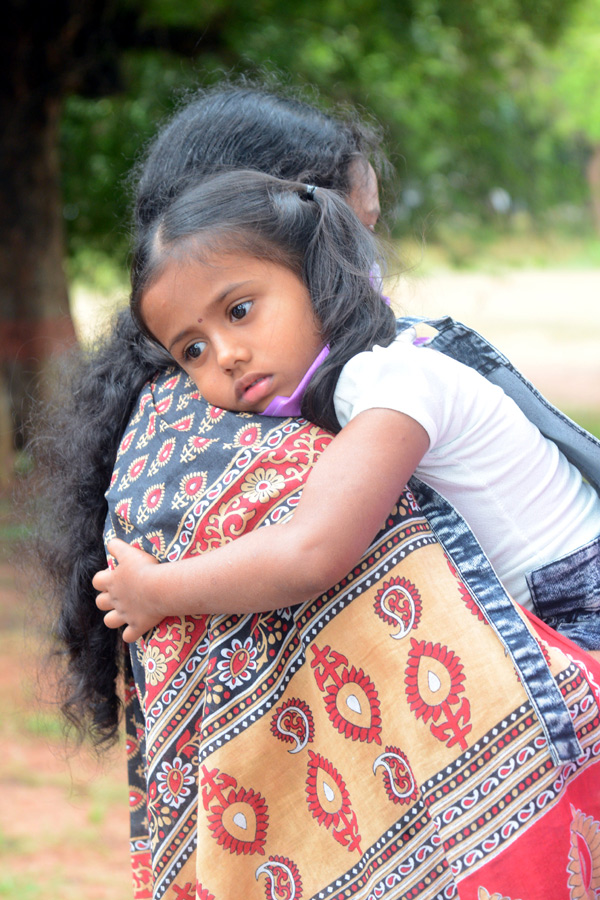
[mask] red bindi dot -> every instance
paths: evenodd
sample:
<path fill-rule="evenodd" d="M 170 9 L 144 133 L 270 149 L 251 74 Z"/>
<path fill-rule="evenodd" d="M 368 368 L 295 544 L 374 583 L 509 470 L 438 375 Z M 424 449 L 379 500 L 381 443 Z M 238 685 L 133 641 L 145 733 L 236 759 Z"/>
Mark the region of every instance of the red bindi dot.
<path fill-rule="evenodd" d="M 202 317 L 200 318 L 198 318 L 197 322 L 200 323 L 204 320 L 203 319 Z"/>

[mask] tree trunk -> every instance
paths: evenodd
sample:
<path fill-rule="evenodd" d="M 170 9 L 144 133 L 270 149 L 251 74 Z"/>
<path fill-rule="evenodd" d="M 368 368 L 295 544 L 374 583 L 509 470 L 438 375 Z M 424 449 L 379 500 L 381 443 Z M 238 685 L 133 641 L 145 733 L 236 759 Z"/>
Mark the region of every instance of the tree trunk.
<path fill-rule="evenodd" d="M 43 389 L 43 374 L 50 359 L 73 343 L 75 336 L 69 312 L 67 287 L 63 267 L 63 228 L 57 145 L 60 101 L 52 96 L 43 96 L 33 88 L 28 96 L 10 99 L 4 96 L 0 102 L 2 133 L 0 140 L 0 297 L 0 394 L 0 411 L 10 408 L 10 422 L 0 421 L 0 462 L 6 475 L 11 446 L 20 447 L 26 435 L 32 401 Z"/>
<path fill-rule="evenodd" d="M 587 166 L 587 177 L 591 200 L 594 221 L 597 232 L 600 233 L 600 144 L 596 144 L 593 148 L 592 153 Z"/>

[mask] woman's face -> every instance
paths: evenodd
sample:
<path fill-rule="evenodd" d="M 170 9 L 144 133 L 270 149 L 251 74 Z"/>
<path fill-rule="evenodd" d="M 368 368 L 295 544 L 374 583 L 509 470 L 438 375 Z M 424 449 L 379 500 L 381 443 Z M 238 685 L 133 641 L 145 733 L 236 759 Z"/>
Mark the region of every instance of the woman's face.
<path fill-rule="evenodd" d="M 346 199 L 362 223 L 370 230 L 374 230 L 381 213 L 380 207 L 377 177 L 373 168 L 366 160 L 358 158 L 350 163 L 348 171 L 350 183 L 350 191 Z"/>

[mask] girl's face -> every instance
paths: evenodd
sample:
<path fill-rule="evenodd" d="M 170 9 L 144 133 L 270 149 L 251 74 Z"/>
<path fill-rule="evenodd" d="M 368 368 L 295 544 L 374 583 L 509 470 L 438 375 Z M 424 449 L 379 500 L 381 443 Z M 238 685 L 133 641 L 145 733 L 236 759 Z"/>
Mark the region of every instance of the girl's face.
<path fill-rule="evenodd" d="M 204 261 L 169 260 L 159 277 L 145 293 L 141 303 L 141 314 L 150 332 L 170 353 L 196 384 L 204 398 L 211 404 L 228 410 L 262 412 L 276 395 L 290 396 L 323 346 L 307 288 L 293 272 L 281 265 L 245 254 L 213 253 L 206 254 Z"/>

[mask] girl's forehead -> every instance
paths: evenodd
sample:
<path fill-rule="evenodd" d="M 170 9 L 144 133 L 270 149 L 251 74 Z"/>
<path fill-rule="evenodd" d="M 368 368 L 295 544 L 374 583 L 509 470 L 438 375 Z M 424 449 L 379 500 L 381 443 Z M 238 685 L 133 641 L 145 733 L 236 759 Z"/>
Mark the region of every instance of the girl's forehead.
<path fill-rule="evenodd" d="M 193 291 L 195 297 L 207 302 L 225 289 L 252 282 L 265 281 L 285 275 L 287 283 L 296 282 L 303 284 L 302 280 L 292 268 L 278 261 L 258 256 L 249 252 L 220 248 L 209 249 L 205 247 L 199 252 L 179 253 L 167 257 L 144 293 L 142 307 L 146 310 L 158 298 L 165 303 L 184 292 Z"/>

